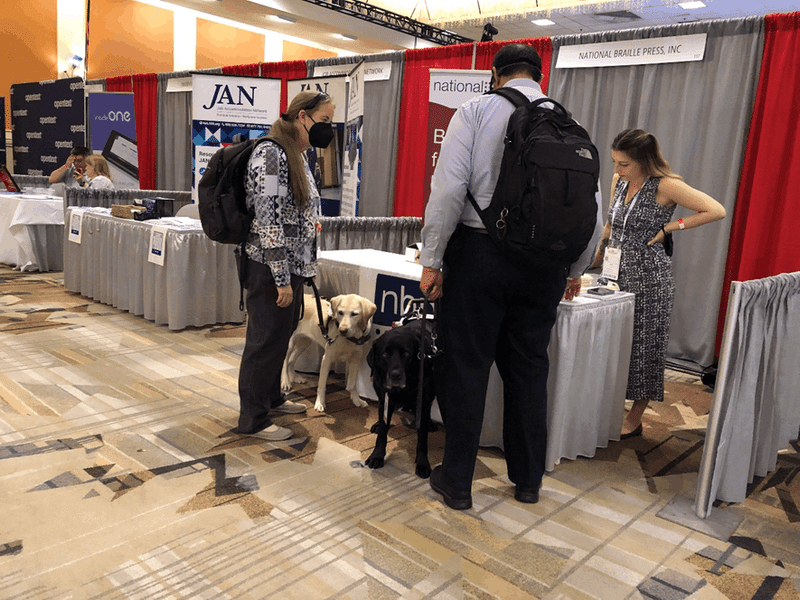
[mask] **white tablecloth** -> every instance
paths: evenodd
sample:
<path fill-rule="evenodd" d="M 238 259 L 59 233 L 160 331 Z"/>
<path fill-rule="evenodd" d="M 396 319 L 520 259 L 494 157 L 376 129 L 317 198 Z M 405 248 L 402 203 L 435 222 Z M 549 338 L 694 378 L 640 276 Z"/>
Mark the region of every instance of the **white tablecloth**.
<path fill-rule="evenodd" d="M 24 193 L 20 194 L 1 193 L 0 198 L 0 262 L 16 267 L 23 271 L 37 271 L 60 270 L 62 266 L 62 242 L 64 215 L 62 198 L 41 194 Z"/>
<path fill-rule="evenodd" d="M 577 300 L 561 302 L 549 346 L 550 368 L 548 383 L 548 447 L 546 469 L 552 471 L 562 458 L 592 457 L 598 447 L 605 447 L 609 440 L 618 440 L 622 424 L 633 328 L 634 294 L 617 292 L 608 296 L 580 295 Z M 378 307 L 374 328 L 378 333 L 400 315 L 394 308 L 404 304 L 403 297 L 421 297 L 418 283 L 422 269 L 420 265 L 407 261 L 404 256 L 372 250 L 322 251 L 317 281 L 320 292 L 328 297 L 344 293 L 358 293 L 374 301 Z M 480 445 L 502 447 L 502 383 L 497 370 L 492 366 Z M 361 368 L 358 391 L 364 397 L 375 398 L 367 368 Z"/>
<path fill-rule="evenodd" d="M 212 242 L 202 231 L 199 220 L 188 220 L 179 218 L 141 221 L 112 217 L 107 209 L 82 209 L 70 207 L 67 214 L 68 223 L 73 211 L 82 211 L 81 243 L 69 241 L 69 231 L 64 234 L 64 281 L 66 289 L 138 315 L 174 330 L 217 323 L 243 323 L 245 313 L 239 310 L 240 289 L 232 246 Z M 162 226 L 172 223 L 185 227 L 187 222 L 193 222 L 187 230 L 170 229 L 165 237 L 163 266 L 148 261 L 151 230 L 154 225 Z"/>

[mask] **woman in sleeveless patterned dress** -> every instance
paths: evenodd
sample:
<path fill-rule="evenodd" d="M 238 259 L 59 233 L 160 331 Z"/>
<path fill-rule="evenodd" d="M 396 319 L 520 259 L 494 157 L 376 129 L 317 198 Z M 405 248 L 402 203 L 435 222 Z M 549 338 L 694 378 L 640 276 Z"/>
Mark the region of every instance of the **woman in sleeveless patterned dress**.
<path fill-rule="evenodd" d="M 623 424 L 621 439 L 642 434 L 642 416 L 650 401 L 663 401 L 663 385 L 666 353 L 674 294 L 674 284 L 670 257 L 666 255 L 664 247 L 665 236 L 677 230 L 692 228 L 724 218 L 725 208 L 708 195 L 687 185 L 680 176 L 673 173 L 662 155 L 656 137 L 639 129 L 628 129 L 617 135 L 612 144 L 612 156 L 615 166 L 608 217 L 594 263 L 599 266 L 617 256 L 619 260 L 617 281 L 621 290 L 635 294 L 634 334 L 626 397 L 634 402 Z M 694 212 L 691 216 L 672 221 L 676 205 Z"/>

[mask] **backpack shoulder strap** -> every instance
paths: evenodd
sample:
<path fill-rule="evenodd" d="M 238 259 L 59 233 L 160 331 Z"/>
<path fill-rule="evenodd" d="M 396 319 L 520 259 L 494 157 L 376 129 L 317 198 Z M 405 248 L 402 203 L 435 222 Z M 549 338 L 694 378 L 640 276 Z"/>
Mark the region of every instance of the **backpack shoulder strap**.
<path fill-rule="evenodd" d="M 501 88 L 497 88 L 489 91 L 488 94 L 495 94 L 501 96 L 506 99 L 517 107 L 527 106 L 530 102 L 525 94 L 514 88 L 510 87 L 503 87 Z"/>

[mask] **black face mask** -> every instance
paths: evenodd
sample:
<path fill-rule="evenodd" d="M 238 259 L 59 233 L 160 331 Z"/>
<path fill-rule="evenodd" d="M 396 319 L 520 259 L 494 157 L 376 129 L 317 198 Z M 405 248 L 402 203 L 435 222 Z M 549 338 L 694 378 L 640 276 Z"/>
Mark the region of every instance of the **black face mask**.
<path fill-rule="evenodd" d="M 310 129 L 306 128 L 307 133 L 308 131 L 309 142 L 313 147 L 320 148 L 327 148 L 333 139 L 334 135 L 332 124 L 325 122 L 317 122 L 309 115 L 314 123 Z"/>

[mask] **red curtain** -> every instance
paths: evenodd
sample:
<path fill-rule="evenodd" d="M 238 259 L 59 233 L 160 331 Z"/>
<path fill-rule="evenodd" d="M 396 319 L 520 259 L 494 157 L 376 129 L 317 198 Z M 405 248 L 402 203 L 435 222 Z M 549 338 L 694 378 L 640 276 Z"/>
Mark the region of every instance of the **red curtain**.
<path fill-rule="evenodd" d="M 287 81 L 291 79 L 298 79 L 307 77 L 307 67 L 305 61 L 300 60 L 289 61 L 266 63 L 261 63 L 261 76 L 271 78 L 280 78 L 282 82 L 281 87 L 281 92 L 280 111 L 284 113 L 288 105 L 287 93 L 288 95 Z"/>
<path fill-rule="evenodd" d="M 549 80 L 552 56 L 552 39 L 549 37 L 541 37 L 539 38 L 527 39 L 508 41 L 488 42 L 480 43 L 477 46 L 475 70 L 487 70 L 491 69 L 493 57 L 501 48 L 509 44 L 516 43 L 521 43 L 534 47 L 542 58 L 542 66 L 543 73 L 541 85 L 542 90 L 546 93 Z"/>
<path fill-rule="evenodd" d="M 253 63 L 253 64 L 229 66 L 221 67 L 224 74 L 232 75 L 251 76 L 259 76 L 259 63 Z"/>
<path fill-rule="evenodd" d="M 427 138 L 428 105 L 429 93 L 429 68 L 470 69 L 472 65 L 473 44 L 462 44 L 433 48 L 405 51 L 405 67 L 399 123 L 395 195 L 393 215 L 398 216 L 422 216 L 423 208 L 425 161 Z"/>
<path fill-rule="evenodd" d="M 111 77 L 106 79 L 106 92 L 132 92 L 132 79 L 130 75 L 125 76 Z"/>
<path fill-rule="evenodd" d="M 716 347 L 719 352 L 727 307 L 730 282 L 756 279 L 800 270 L 800 239 L 795 228 L 800 220 L 800 194 L 795 179 L 800 170 L 800 129 L 797 124 L 800 113 L 800 23 L 800 12 L 786 14 L 768 15 L 765 19 L 765 43 L 759 81 L 733 218 L 719 321 Z"/>
<path fill-rule="evenodd" d="M 156 188 L 156 147 L 157 133 L 158 95 L 157 91 L 158 79 L 155 73 L 133 75 L 134 109 L 135 107 L 140 190 L 152 190 Z"/>

